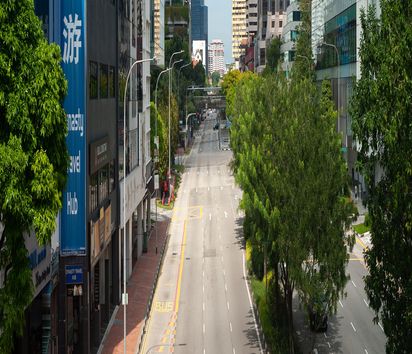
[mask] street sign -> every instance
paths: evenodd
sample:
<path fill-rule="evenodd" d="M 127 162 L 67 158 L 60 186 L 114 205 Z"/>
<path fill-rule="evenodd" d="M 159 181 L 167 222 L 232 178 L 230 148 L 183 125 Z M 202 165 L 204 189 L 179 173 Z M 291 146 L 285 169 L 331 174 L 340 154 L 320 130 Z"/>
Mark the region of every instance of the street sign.
<path fill-rule="evenodd" d="M 82 284 L 83 282 L 83 270 L 81 265 L 67 265 L 65 266 L 66 284 Z"/>
<path fill-rule="evenodd" d="M 159 189 L 159 175 L 157 174 L 155 175 L 154 176 L 154 186 L 155 190 Z"/>

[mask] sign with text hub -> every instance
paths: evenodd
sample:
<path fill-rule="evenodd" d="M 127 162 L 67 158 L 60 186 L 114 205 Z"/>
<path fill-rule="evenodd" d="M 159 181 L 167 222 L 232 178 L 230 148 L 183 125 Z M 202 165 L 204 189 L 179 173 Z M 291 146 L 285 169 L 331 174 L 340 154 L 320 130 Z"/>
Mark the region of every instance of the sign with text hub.
<path fill-rule="evenodd" d="M 68 83 L 68 92 L 64 102 L 64 108 L 66 113 L 68 132 L 66 143 L 70 157 L 69 162 L 67 183 L 63 195 L 63 206 L 61 216 L 61 239 L 60 245 L 61 255 L 86 255 L 86 197 L 85 193 L 86 185 L 86 158 L 85 154 L 86 138 L 85 83 L 86 83 L 85 72 L 86 29 L 85 8 L 85 0 L 61 0 L 60 42 L 62 57 L 62 67 Z"/>

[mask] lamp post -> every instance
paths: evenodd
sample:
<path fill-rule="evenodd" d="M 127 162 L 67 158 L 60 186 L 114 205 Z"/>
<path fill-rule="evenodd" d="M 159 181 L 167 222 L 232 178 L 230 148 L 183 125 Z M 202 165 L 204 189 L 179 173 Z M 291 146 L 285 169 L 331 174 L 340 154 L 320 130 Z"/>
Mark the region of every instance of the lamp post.
<path fill-rule="evenodd" d="M 177 97 L 180 97 L 180 74 L 182 69 L 189 66 L 190 65 L 192 65 L 192 63 L 190 62 L 180 67 L 178 71 L 178 94 L 179 96 Z"/>
<path fill-rule="evenodd" d="M 169 194 L 170 192 L 170 188 L 171 168 L 171 110 L 170 112 L 171 106 L 171 70 L 170 69 L 169 74 L 169 103 L 168 116 L 169 130 L 168 134 L 169 152 L 168 176 L 169 184 Z M 169 60 L 169 68 L 172 69 L 175 63 L 174 62 L 172 67 L 171 65 L 172 61 L 174 55 L 180 54 L 184 52 L 185 51 L 181 50 L 177 52 L 174 52 L 171 56 Z"/>
<path fill-rule="evenodd" d="M 173 348 L 177 346 L 186 346 L 186 343 L 181 343 L 177 344 L 160 344 L 154 345 L 148 348 L 148 349 L 145 354 L 149 354 L 151 350 L 156 349 L 154 348 L 167 347 L 173 347 Z"/>
<path fill-rule="evenodd" d="M 309 69 L 311 69 L 311 60 L 306 56 L 297 54 L 296 57 L 303 58 L 307 60 L 309 65 Z"/>
<path fill-rule="evenodd" d="M 340 61 L 338 48 L 334 45 L 329 43 L 323 42 L 320 44 L 323 46 L 328 46 L 334 48 L 336 52 L 338 69 L 338 75 L 337 79 L 338 81 L 337 86 L 338 84 L 337 97 L 337 104 L 338 120 L 338 124 L 337 128 L 338 130 L 338 134 L 340 131 Z"/>
<path fill-rule="evenodd" d="M 126 174 L 126 99 L 128 83 L 129 78 L 133 68 L 138 64 L 145 62 L 156 60 L 156 56 L 152 58 L 144 59 L 135 61 L 131 66 L 129 70 L 127 75 L 124 89 L 123 108 L 123 172 L 123 286 L 122 303 L 124 311 L 124 336 L 123 340 L 124 344 L 124 353 L 126 354 L 126 308 L 128 301 L 127 291 L 126 286 L 126 225 L 125 216 L 126 212 L 125 205 L 126 195 L 125 197 Z"/>
<path fill-rule="evenodd" d="M 159 152 L 159 139 L 157 129 L 157 91 L 158 85 L 161 75 L 171 70 L 171 68 L 167 68 L 159 73 L 156 83 L 155 92 L 155 115 L 156 113 L 155 122 L 155 142 L 157 154 L 157 158 L 158 158 Z M 157 197 L 156 195 L 155 203 L 156 225 L 155 232 L 156 246 L 155 251 L 157 255 L 158 252 L 158 246 L 157 227 L 158 227 L 157 222 Z M 157 190 L 156 193 L 157 195 Z"/>

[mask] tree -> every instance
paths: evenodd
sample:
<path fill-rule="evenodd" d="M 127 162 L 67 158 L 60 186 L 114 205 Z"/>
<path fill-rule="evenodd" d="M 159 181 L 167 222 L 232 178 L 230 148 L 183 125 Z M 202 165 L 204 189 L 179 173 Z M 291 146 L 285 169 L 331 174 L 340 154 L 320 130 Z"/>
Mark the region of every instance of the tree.
<path fill-rule="evenodd" d="M 220 79 L 220 73 L 218 71 L 214 71 L 216 72 L 213 72 L 211 76 L 212 82 L 212 86 L 218 86 Z"/>
<path fill-rule="evenodd" d="M 282 42 L 280 38 L 276 37 L 271 40 L 267 50 L 266 58 L 267 62 L 263 73 L 266 74 L 270 74 L 276 72 L 277 72 L 278 65 L 281 58 L 281 54 L 280 49 Z"/>
<path fill-rule="evenodd" d="M 412 353 L 412 234 L 411 230 L 412 220 L 412 170 L 411 166 L 412 140 L 411 114 L 412 108 L 410 97 L 412 90 L 412 78 L 411 74 L 412 60 L 410 53 L 412 42 L 412 30 L 410 24 L 410 15 L 412 11 L 412 2 L 381 0 L 381 20 L 376 19 L 375 7 L 369 7 L 367 14 L 363 11 L 361 15 L 362 36 L 360 49 L 361 69 L 362 76 L 356 85 L 352 99 L 350 112 L 353 119 L 354 136 L 359 143 L 358 162 L 365 179 L 369 193 L 367 202 L 371 224 L 371 237 L 372 247 L 367 250 L 365 255 L 369 273 L 365 278 L 365 288 L 370 304 L 376 315 L 375 321 L 381 320 L 388 339 L 386 349 L 387 353 Z"/>
<path fill-rule="evenodd" d="M 1 2 L 0 7 L 0 190 L 0 220 L 4 228 L 0 236 L 0 269 L 4 269 L 4 281 L 0 289 L 0 352 L 9 354 L 13 349 L 13 336 L 22 334 L 24 322 L 24 310 L 31 303 L 33 291 L 32 277 L 23 235 L 34 231 L 39 244 L 47 244 L 55 228 L 55 218 L 61 206 L 62 190 L 65 184 L 68 159 L 65 138 L 67 131 L 66 115 L 61 105 L 66 92 L 67 86 L 60 64 L 60 48 L 56 45 L 49 45 L 44 37 L 39 19 L 35 16 L 33 0 Z"/>

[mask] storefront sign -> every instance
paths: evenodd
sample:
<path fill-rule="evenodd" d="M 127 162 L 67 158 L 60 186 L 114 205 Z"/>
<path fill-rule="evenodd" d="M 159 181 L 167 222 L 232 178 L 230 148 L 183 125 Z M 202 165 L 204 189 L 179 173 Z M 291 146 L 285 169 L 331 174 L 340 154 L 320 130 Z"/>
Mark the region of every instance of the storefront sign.
<path fill-rule="evenodd" d="M 107 245 L 109 241 L 110 243 L 111 229 L 111 205 L 109 205 L 107 209 L 106 207 L 105 213 L 105 217 L 104 215 L 105 221 L 105 233 L 104 231 L 105 237 L 105 242 Z"/>
<path fill-rule="evenodd" d="M 78 265 L 67 265 L 65 266 L 66 284 L 82 284 L 83 282 L 83 271 L 82 266 Z"/>
<path fill-rule="evenodd" d="M 109 141 L 108 136 L 104 138 L 99 140 L 91 144 L 90 145 L 90 173 L 92 174 L 96 172 L 96 171 L 110 162 L 110 154 Z"/>
<path fill-rule="evenodd" d="M 109 244 L 111 235 L 113 228 L 111 217 L 111 204 L 106 209 L 100 208 L 99 219 L 95 221 L 90 221 L 90 229 L 91 251 L 91 263 L 93 264 L 98 258 L 100 254 L 105 248 Z"/>
<path fill-rule="evenodd" d="M 73 0 L 69 1 L 61 0 L 61 33 L 62 67 L 68 83 L 68 93 L 63 104 L 67 115 L 68 134 L 66 142 L 70 158 L 70 164 L 68 170 L 68 178 L 66 187 L 63 193 L 63 203 L 61 223 L 61 235 L 60 250 L 62 255 L 86 255 L 86 200 L 85 196 L 86 182 L 86 167 L 85 163 L 86 125 L 85 97 L 86 91 L 85 64 L 86 37 L 85 0 Z"/>

